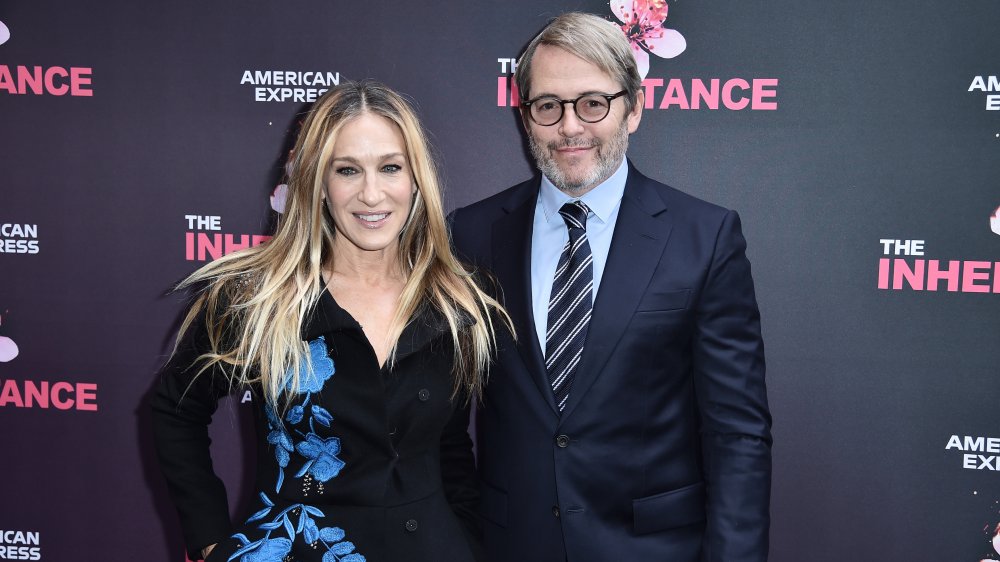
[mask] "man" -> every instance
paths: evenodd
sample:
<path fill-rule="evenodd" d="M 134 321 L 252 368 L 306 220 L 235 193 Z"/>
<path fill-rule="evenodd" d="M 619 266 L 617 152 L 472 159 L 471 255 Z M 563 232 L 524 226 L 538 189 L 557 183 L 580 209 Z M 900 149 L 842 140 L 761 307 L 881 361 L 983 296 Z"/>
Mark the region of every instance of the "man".
<path fill-rule="evenodd" d="M 766 561 L 768 544 L 771 438 L 758 310 L 738 215 L 644 177 L 624 158 L 629 135 L 638 128 L 645 97 L 629 45 L 621 30 L 595 16 L 573 13 L 559 16 L 529 44 L 516 70 L 524 129 L 542 175 L 452 214 L 454 243 L 467 260 L 494 275 L 517 332 L 515 341 L 502 341 L 477 422 L 485 547 L 494 561 Z"/>

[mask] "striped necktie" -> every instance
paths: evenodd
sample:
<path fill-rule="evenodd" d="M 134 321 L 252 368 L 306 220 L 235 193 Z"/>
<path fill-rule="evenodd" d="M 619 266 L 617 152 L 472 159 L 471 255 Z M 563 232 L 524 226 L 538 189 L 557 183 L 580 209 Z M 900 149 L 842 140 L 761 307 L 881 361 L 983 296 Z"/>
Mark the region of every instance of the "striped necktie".
<path fill-rule="evenodd" d="M 553 281 L 547 319 L 546 346 L 546 368 L 558 408 L 561 412 L 565 407 L 576 370 L 582 355 L 592 310 L 593 272 L 593 258 L 586 233 L 586 224 L 589 208 L 581 201 L 573 201 L 561 206 L 560 211 L 569 231 L 569 238 L 562 251 Z"/>

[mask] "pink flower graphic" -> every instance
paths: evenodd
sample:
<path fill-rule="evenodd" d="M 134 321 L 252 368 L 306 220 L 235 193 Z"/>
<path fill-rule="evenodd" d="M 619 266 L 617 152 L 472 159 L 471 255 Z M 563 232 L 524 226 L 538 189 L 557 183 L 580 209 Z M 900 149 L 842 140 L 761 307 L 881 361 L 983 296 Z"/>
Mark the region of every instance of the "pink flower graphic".
<path fill-rule="evenodd" d="M 665 0 L 610 0 L 610 6 L 614 14 L 622 24 L 620 26 L 629 41 L 638 66 L 640 77 L 645 78 L 649 70 L 649 53 L 665 59 L 675 57 L 686 49 L 686 40 L 678 31 L 662 27 L 667 16 L 668 8 Z"/>
<path fill-rule="evenodd" d="M 279 184 L 274 189 L 270 198 L 270 205 L 273 210 L 280 214 L 284 214 L 287 195 L 287 184 Z"/>
<path fill-rule="evenodd" d="M 288 187 L 286 183 L 282 183 L 275 187 L 270 198 L 270 204 L 272 209 L 282 215 L 285 211 Z M 294 151 L 290 151 L 285 166 L 285 172 L 286 178 L 290 178 L 294 170 L 293 159 Z"/>
<path fill-rule="evenodd" d="M 0 336 L 0 362 L 8 362 L 16 358 L 19 352 L 17 344 L 11 339 L 4 336 Z M 0 318 L 0 325 L 2 325 L 2 318 Z"/>
<path fill-rule="evenodd" d="M 8 362 L 14 359 L 19 353 L 18 347 L 14 341 L 9 338 L 0 335 L 0 362 Z"/>
<path fill-rule="evenodd" d="M 995 552 L 1000 556 L 1000 524 L 997 524 L 995 530 L 991 531 L 993 532 L 991 543 Z M 991 553 L 986 558 L 982 558 L 979 562 L 999 562 Z M 990 524 L 987 524 L 984 529 L 984 533 L 990 533 Z"/>

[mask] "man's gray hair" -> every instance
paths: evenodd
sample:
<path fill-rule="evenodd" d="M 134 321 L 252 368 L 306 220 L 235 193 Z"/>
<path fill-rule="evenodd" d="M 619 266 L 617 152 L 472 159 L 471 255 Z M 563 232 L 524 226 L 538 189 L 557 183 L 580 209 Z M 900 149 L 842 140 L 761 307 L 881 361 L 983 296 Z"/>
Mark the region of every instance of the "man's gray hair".
<path fill-rule="evenodd" d="M 558 47 L 596 66 L 619 83 L 626 92 L 625 101 L 627 112 L 633 109 L 641 83 L 641 78 L 628 40 L 618 25 L 591 14 L 569 11 L 553 19 L 529 44 L 519 60 L 514 76 L 523 102 L 530 99 L 530 75 L 532 59 L 539 45 Z"/>

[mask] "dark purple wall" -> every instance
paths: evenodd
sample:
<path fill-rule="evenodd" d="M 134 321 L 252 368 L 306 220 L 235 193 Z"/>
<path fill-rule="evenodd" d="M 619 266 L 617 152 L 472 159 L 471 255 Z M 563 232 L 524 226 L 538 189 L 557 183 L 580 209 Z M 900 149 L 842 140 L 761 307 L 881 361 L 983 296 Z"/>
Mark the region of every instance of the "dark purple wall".
<path fill-rule="evenodd" d="M 1000 206 L 1000 5 L 994 1 L 809 3 L 732 1 L 671 3 L 665 26 L 683 35 L 687 48 L 673 59 L 651 58 L 646 90 L 650 105 L 628 153 L 641 171 L 682 190 L 741 211 L 763 316 L 775 440 L 772 561 L 977 561 L 988 555 L 1000 515 L 1000 239 L 989 222 Z M 481 198 L 531 175 L 516 115 L 498 102 L 498 85 L 523 46 L 555 13 L 576 8 L 615 19 L 607 1 L 475 2 L 129 2 L 3 2 L 0 10 L 0 104 L 0 481 L 0 559 L 182 561 L 176 517 L 153 459 L 145 400 L 169 347 L 183 299 L 166 291 L 203 262 L 187 259 L 187 239 L 265 234 L 274 217 L 268 198 L 280 177 L 291 135 L 313 87 L 242 84 L 245 71 L 322 72 L 344 79 L 377 78 L 413 97 L 439 151 L 450 209 Z M 214 427 L 216 463 L 229 482 L 235 511 L 251 477 L 241 469 L 249 453 L 239 444 L 248 406 L 225 404 Z M 714 80 L 722 100 L 693 103 L 694 90 Z M 218 230 L 206 230 L 188 216 L 218 217 Z"/>

